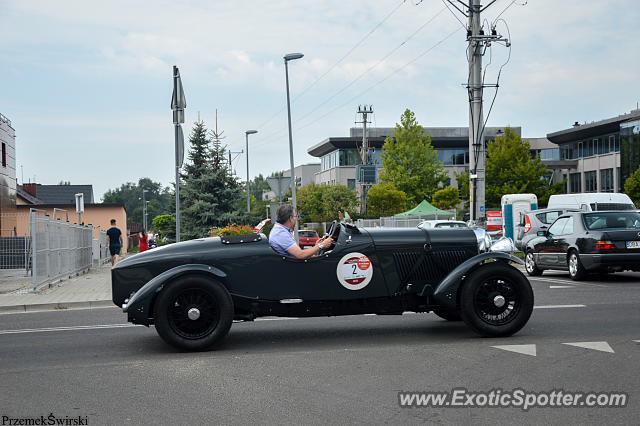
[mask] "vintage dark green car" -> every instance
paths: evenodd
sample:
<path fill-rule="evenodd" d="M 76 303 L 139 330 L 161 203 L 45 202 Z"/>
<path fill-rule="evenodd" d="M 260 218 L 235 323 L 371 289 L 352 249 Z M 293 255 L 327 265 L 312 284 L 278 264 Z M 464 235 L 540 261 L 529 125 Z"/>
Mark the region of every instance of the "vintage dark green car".
<path fill-rule="evenodd" d="M 523 261 L 506 252 L 493 250 L 484 231 L 476 229 L 366 229 L 334 222 L 329 232 L 337 243 L 315 258 L 300 260 L 277 254 L 270 246 L 264 234 L 206 238 L 173 244 L 132 256 L 121 261 L 112 270 L 113 302 L 127 313 L 129 321 L 136 324 L 154 325 L 160 336 L 171 345 L 188 350 L 204 350 L 212 347 L 226 336 L 234 320 L 250 321 L 263 316 L 312 317 L 366 314 L 401 314 L 406 311 L 433 312 L 448 320 L 463 320 L 474 331 L 485 336 L 508 336 L 520 330 L 530 318 L 534 301 L 532 289 L 526 277 L 509 263 Z"/>

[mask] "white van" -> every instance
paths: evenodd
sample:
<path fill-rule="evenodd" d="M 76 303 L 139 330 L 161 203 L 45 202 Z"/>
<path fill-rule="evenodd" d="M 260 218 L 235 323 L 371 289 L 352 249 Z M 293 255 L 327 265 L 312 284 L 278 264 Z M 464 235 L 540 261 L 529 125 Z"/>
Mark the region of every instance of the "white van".
<path fill-rule="evenodd" d="M 635 210 L 635 207 L 631 199 L 626 194 L 620 193 L 579 193 L 575 194 L 569 194 L 551 195 L 548 204 L 548 208 L 564 208 L 577 209 L 585 211 L 618 210 Z"/>

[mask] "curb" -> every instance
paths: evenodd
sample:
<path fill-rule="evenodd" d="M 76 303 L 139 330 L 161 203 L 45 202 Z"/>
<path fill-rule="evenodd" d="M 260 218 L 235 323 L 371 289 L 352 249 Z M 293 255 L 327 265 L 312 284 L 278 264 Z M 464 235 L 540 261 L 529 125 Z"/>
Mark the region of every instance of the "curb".
<path fill-rule="evenodd" d="M 0 306 L 0 314 L 23 313 L 38 312 L 42 311 L 57 310 L 93 309 L 112 307 L 116 307 L 112 300 L 98 300 L 96 301 L 59 302 L 55 303 L 29 304 L 18 305 Z"/>

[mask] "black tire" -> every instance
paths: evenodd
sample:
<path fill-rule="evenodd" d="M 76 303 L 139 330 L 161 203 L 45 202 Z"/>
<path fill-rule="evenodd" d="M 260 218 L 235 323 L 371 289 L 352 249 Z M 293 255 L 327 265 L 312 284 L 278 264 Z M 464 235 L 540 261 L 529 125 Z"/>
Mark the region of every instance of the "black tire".
<path fill-rule="evenodd" d="M 533 276 L 538 276 L 542 275 L 543 271 L 543 269 L 538 268 L 537 263 L 536 265 L 535 260 L 532 252 L 531 251 L 527 251 L 525 255 L 525 268 L 527 272 L 528 275 Z"/>
<path fill-rule="evenodd" d="M 580 260 L 579 255 L 575 250 L 570 251 L 567 260 L 570 278 L 575 281 L 579 281 L 584 279 L 586 277 L 587 273 L 585 269 Z"/>
<path fill-rule="evenodd" d="M 512 335 L 518 331 L 526 324 L 530 317 L 533 309 L 534 299 L 533 291 L 527 278 L 519 271 L 513 267 L 501 261 L 496 261 L 481 266 L 472 272 L 462 284 L 462 288 L 460 292 L 460 309 L 461 317 L 468 326 L 478 334 L 489 337 L 499 337 Z M 503 303 L 499 307 L 498 303 Z"/>
<path fill-rule="evenodd" d="M 224 286 L 218 282 L 201 276 L 185 276 L 167 284 L 157 297 L 154 309 L 154 321 L 156 330 L 163 340 L 174 347 L 191 351 L 197 351 L 210 349 L 227 335 L 232 323 L 234 310 L 231 296 Z M 195 308 L 190 317 L 189 312 Z"/>
<path fill-rule="evenodd" d="M 433 309 L 433 313 L 440 317 L 441 318 L 450 321 L 461 321 L 462 319 L 460 315 L 459 311 L 450 309 L 441 308 Z"/>

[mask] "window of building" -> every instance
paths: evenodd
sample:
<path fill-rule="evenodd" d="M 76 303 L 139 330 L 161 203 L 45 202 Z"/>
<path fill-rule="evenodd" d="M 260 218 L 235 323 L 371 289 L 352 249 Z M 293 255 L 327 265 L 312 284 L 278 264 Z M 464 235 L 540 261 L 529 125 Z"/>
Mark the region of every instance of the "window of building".
<path fill-rule="evenodd" d="M 347 179 L 347 187 L 350 189 L 355 189 L 355 179 Z"/>
<path fill-rule="evenodd" d="M 621 176 L 622 178 L 621 171 L 621 167 L 617 167 L 617 171 L 618 187 L 617 192 L 623 192 L 623 188 L 622 181 Z"/>
<path fill-rule="evenodd" d="M 543 160 L 559 160 L 560 158 L 560 152 L 559 148 L 554 148 L 552 149 L 544 149 L 540 150 L 540 159 Z"/>
<path fill-rule="evenodd" d="M 462 149 L 440 149 L 436 151 L 437 155 L 437 160 L 442 162 L 443 165 L 463 165 L 468 164 L 469 158 L 469 154 L 468 150 Z"/>
<path fill-rule="evenodd" d="M 572 173 L 571 172 L 569 181 L 570 191 L 572 193 L 578 193 L 582 192 L 581 189 L 581 173 Z"/>
<path fill-rule="evenodd" d="M 2 143 L 2 167 L 6 167 L 6 144 L 4 143 Z"/>
<path fill-rule="evenodd" d="M 600 188 L 601 192 L 614 192 L 613 171 L 612 167 L 611 169 L 602 169 L 600 172 Z"/>
<path fill-rule="evenodd" d="M 585 192 L 597 192 L 597 175 L 596 171 L 589 171 L 584 173 L 585 177 Z"/>

